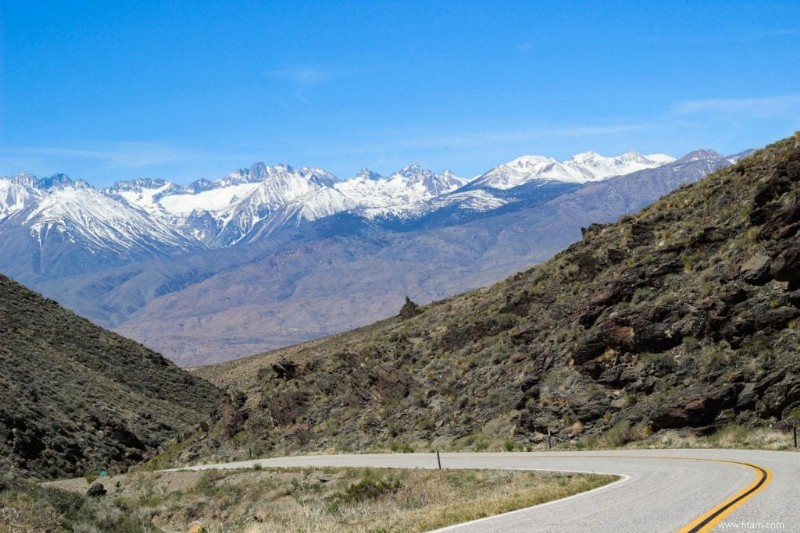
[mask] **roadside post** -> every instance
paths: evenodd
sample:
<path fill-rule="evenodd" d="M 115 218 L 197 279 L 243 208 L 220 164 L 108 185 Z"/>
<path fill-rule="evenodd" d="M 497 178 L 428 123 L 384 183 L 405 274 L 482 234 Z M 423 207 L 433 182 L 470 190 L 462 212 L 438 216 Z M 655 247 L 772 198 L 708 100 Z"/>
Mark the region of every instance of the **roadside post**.
<path fill-rule="evenodd" d="M 441 470 L 442 468 L 441 464 L 440 455 L 438 450 L 436 450 L 436 456 L 438 465 L 438 469 Z"/>

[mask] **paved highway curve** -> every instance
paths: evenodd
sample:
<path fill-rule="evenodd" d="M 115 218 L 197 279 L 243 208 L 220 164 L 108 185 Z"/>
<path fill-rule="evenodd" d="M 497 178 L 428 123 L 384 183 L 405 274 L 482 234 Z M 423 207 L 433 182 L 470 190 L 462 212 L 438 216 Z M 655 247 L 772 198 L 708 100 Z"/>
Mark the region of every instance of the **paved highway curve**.
<path fill-rule="evenodd" d="M 771 531 L 800 532 L 800 454 L 791 452 L 774 452 L 750 450 L 716 450 L 683 449 L 679 450 L 632 450 L 577 452 L 487 453 L 442 453 L 442 468 L 511 469 L 606 473 L 622 476 L 619 481 L 591 491 L 544 504 L 439 530 L 456 533 L 500 531 L 505 532 L 566 532 L 585 531 L 632 532 Z M 258 464 L 267 467 L 363 466 L 405 468 L 438 468 L 435 454 L 411 454 L 337 455 L 285 457 L 190 467 L 194 469 L 217 468 L 246 468 Z"/>

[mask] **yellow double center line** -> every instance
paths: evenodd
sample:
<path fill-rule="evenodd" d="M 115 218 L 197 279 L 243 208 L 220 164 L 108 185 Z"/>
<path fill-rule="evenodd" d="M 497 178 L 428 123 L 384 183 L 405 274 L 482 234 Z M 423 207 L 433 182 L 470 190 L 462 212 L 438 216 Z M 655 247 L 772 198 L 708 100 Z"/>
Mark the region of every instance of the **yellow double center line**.
<path fill-rule="evenodd" d="M 678 533 L 698 533 L 711 531 L 719 522 L 729 515 L 736 509 L 765 489 L 772 479 L 772 473 L 769 469 L 760 466 L 742 462 L 725 460 L 703 459 L 698 460 L 710 461 L 734 464 L 744 466 L 755 470 L 758 474 L 756 478 L 752 483 L 730 498 L 724 501 L 699 517 L 686 526 L 680 529 Z"/>
<path fill-rule="evenodd" d="M 729 460 L 685 457 L 653 456 L 609 455 L 585 455 L 581 456 L 571 456 L 571 458 L 642 459 L 677 460 L 702 461 L 732 464 L 746 467 L 758 472 L 757 477 L 747 486 L 739 492 L 703 514 L 679 530 L 678 533 L 703 533 L 711 531 L 719 522 L 728 516 L 739 507 L 754 497 L 768 486 L 772 479 L 772 473 L 768 468 L 744 462 Z M 538 458 L 555 458 L 556 456 L 551 455 Z"/>

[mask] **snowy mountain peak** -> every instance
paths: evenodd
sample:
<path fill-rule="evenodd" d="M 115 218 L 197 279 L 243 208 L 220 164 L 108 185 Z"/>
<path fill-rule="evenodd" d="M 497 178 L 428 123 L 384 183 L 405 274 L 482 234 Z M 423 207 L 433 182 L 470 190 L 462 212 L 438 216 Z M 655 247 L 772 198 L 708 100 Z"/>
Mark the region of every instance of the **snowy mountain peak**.
<path fill-rule="evenodd" d="M 332 187 L 338 181 L 335 175 L 322 169 L 318 168 L 304 166 L 299 169 L 299 175 L 303 176 L 316 185 L 326 187 Z"/>
<path fill-rule="evenodd" d="M 362 168 L 356 175 L 353 179 L 364 181 L 376 181 L 384 178 L 383 176 L 367 168 Z"/>
<path fill-rule="evenodd" d="M 687 154 L 678 161 L 682 163 L 686 163 L 706 159 L 714 159 L 723 158 L 723 156 L 717 152 L 713 150 L 707 149 L 699 149 L 691 152 Z"/>
<path fill-rule="evenodd" d="M 458 176 L 449 169 L 445 169 L 440 176 L 446 181 L 451 182 L 458 183 L 459 186 L 462 186 L 466 184 L 471 180 L 464 178 Z"/>
<path fill-rule="evenodd" d="M 258 162 L 251 165 L 247 173 L 248 177 L 249 178 L 254 181 L 263 181 L 268 176 L 268 172 L 267 167 L 263 162 Z"/>
<path fill-rule="evenodd" d="M 321 169 L 306 167 L 295 169 L 287 165 L 272 167 L 265 167 L 267 177 L 247 190 L 238 187 L 246 193 L 241 196 L 235 195 L 229 197 L 227 206 L 217 210 L 215 216 L 219 222 L 220 232 L 210 242 L 223 246 L 228 246 L 247 239 L 268 234 L 284 224 L 305 221 L 332 215 L 340 211 L 354 207 L 355 203 L 333 187 L 335 183 L 335 176 Z M 195 219 L 199 219 L 201 213 L 195 208 L 191 216 Z M 210 226 L 204 221 L 203 230 Z M 230 192 L 232 186 L 225 190 Z"/>
<path fill-rule="evenodd" d="M 46 194 L 38 188 L 38 181 L 36 177 L 30 174 L 20 174 L 10 178 L 0 178 L 0 222 L 15 213 L 20 211 L 37 202 Z"/>
<path fill-rule="evenodd" d="M 267 165 L 262 162 L 256 162 L 247 169 L 240 169 L 232 171 L 222 178 L 213 181 L 205 179 L 201 179 L 194 182 L 187 187 L 187 191 L 197 193 L 214 189 L 219 189 L 246 184 L 256 184 L 265 181 L 274 175 L 286 172 L 293 174 L 294 170 L 291 166 L 282 164 L 276 165 Z"/>
<path fill-rule="evenodd" d="M 441 174 L 437 174 L 430 170 L 423 168 L 418 163 L 412 163 L 392 175 L 389 179 L 390 182 L 394 182 L 395 189 L 405 187 L 416 190 L 410 195 L 420 200 L 425 199 L 452 191 L 465 184 L 467 181 L 456 176 L 450 171 L 446 171 Z M 396 182 L 404 182 L 402 185 Z"/>
<path fill-rule="evenodd" d="M 65 174 L 58 173 L 46 178 L 39 179 L 37 185 L 40 189 L 47 190 L 69 187 L 80 188 L 86 188 L 90 186 L 84 180 L 73 180 Z"/>
<path fill-rule="evenodd" d="M 265 172 L 265 177 L 286 173 L 292 174 L 296 173 L 296 169 L 292 166 L 287 164 L 280 164 L 276 165 L 264 166 Z"/>
<path fill-rule="evenodd" d="M 655 154 L 648 154 L 644 156 L 646 158 L 651 161 L 660 165 L 671 163 L 677 160 L 676 158 L 669 155 L 661 153 Z"/>
<path fill-rule="evenodd" d="M 53 231 L 67 239 L 86 243 L 92 254 L 105 249 L 123 250 L 132 247 L 144 250 L 157 241 L 172 249 L 190 246 L 226 246 L 259 239 L 282 227 L 330 216 L 343 211 L 370 218 L 393 217 L 411 220 L 440 209 L 483 211 L 496 208 L 532 191 L 531 186 L 508 193 L 497 192 L 533 184 L 533 188 L 586 183 L 662 165 L 675 159 L 662 154 L 647 156 L 631 151 L 616 157 L 607 157 L 589 150 L 564 161 L 540 155 L 527 155 L 500 165 L 472 181 L 459 177 L 449 170 L 436 173 L 413 162 L 387 177 L 364 168 L 352 179 L 341 181 L 324 169 L 305 166 L 270 165 L 260 162 L 231 172 L 216 180 L 200 179 L 184 187 L 162 179 L 143 178 L 117 182 L 110 188 L 98 190 L 62 174 L 39 180 L 30 174 L 0 179 L 0 223 L 26 227 L 39 241 Z M 698 151 L 686 156 L 687 162 L 720 155 L 709 151 Z"/>
<path fill-rule="evenodd" d="M 188 192 L 196 193 L 213 188 L 214 182 L 205 178 L 201 178 L 192 182 L 184 188 Z"/>
<path fill-rule="evenodd" d="M 593 151 L 587 151 L 574 155 L 568 160 L 583 164 L 594 162 L 605 158 L 598 153 Z"/>
<path fill-rule="evenodd" d="M 97 190 L 80 180 L 72 180 L 61 173 L 49 178 L 37 180 L 36 187 L 26 187 L 18 183 L 6 182 L 7 186 L 0 179 L 0 220 L 3 224 L 3 231 L 26 235 L 41 249 L 63 245 L 68 247 L 65 255 L 86 253 L 88 257 L 97 257 L 102 264 L 105 253 L 120 257 L 168 255 L 176 251 L 194 249 L 196 245 L 177 230 L 152 218 L 147 212 L 126 201 L 123 195 Z M 75 265 L 79 272 L 83 262 L 78 261 Z M 72 245 L 76 250 L 68 249 Z"/>
<path fill-rule="evenodd" d="M 532 169 L 530 170 L 540 169 L 558 163 L 556 159 L 551 157 L 534 155 L 526 155 L 499 166 L 504 166 L 515 169 Z"/>
<path fill-rule="evenodd" d="M 581 182 L 586 181 L 585 176 L 568 167 L 551 157 L 529 155 L 517 158 L 507 163 L 498 166 L 478 177 L 469 184 L 471 189 L 488 188 L 506 190 L 523 185 L 534 180 Z"/>
<path fill-rule="evenodd" d="M 369 217 L 400 214 L 419 209 L 421 204 L 443 194 L 451 192 L 464 185 L 468 181 L 446 170 L 439 175 L 412 162 L 387 178 L 367 169 L 362 169 L 354 178 L 336 183 L 333 187 L 355 203 L 355 209 L 359 214 Z"/>
<path fill-rule="evenodd" d="M 653 161 L 635 151 L 629 151 L 619 156 L 613 157 L 606 157 L 594 152 L 589 152 L 576 155 L 563 163 L 586 177 L 586 181 L 595 181 L 605 179 L 612 176 L 624 175 L 636 171 L 659 166 L 663 163 Z"/>
<path fill-rule="evenodd" d="M 636 151 L 630 150 L 614 159 L 621 161 L 634 161 L 642 163 L 645 163 L 649 161 L 648 159 Z"/>
<path fill-rule="evenodd" d="M 432 171 L 427 169 L 423 169 L 419 164 L 414 162 L 404 167 L 400 170 L 393 174 L 392 177 L 398 176 L 409 179 L 415 179 L 423 176 L 432 174 Z"/>
<path fill-rule="evenodd" d="M 37 188 L 39 180 L 33 175 L 28 173 L 22 173 L 9 177 L 4 177 L 0 178 L 0 181 L 4 181 L 22 186 L 22 187 Z"/>

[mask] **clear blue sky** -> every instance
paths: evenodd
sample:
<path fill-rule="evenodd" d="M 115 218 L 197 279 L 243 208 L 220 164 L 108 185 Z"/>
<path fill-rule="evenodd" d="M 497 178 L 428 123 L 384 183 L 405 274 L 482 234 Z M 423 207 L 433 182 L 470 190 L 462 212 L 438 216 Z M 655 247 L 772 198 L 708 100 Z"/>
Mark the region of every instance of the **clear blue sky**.
<path fill-rule="evenodd" d="M 41 176 L 61 171 L 99 186 L 134 177 L 161 177 L 184 183 L 202 177 L 213 179 L 257 161 L 323 167 L 346 179 L 365 166 L 387 174 L 412 161 L 435 170 L 450 169 L 468 178 L 525 153 L 565 157 L 590 149 L 612 156 L 630 149 L 679 155 L 704 146 L 727 154 L 772 142 L 800 128 L 800 1 L 606 1 L 602 2 L 465 0 L 339 1 L 62 1 L 0 0 L 2 78 L 0 82 L 0 176 L 29 171 Z"/>

